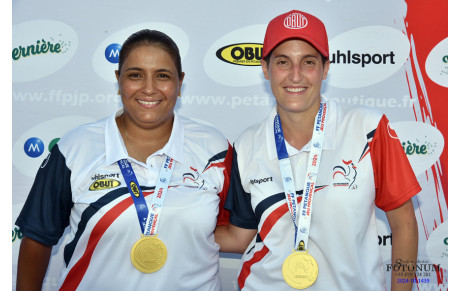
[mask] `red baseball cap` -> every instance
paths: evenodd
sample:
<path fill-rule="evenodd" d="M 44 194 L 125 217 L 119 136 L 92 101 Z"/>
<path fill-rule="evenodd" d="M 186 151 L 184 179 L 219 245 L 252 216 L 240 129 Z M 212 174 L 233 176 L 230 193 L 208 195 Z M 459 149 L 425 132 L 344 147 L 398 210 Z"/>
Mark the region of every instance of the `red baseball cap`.
<path fill-rule="evenodd" d="M 267 28 L 264 40 L 262 58 L 264 58 L 279 44 L 283 41 L 288 39 L 297 38 L 303 39 L 313 45 L 324 57 L 328 58 L 329 54 L 328 39 L 325 27 L 322 21 L 310 14 L 297 10 L 294 10 L 278 16 L 271 20 Z"/>

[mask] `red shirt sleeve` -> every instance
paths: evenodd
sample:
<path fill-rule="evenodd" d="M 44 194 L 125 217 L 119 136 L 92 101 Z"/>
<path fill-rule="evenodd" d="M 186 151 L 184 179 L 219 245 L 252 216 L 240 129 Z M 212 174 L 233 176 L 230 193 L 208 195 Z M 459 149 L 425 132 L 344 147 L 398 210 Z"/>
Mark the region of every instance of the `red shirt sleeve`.
<path fill-rule="evenodd" d="M 227 225 L 229 220 L 230 211 L 224 208 L 225 203 L 228 191 L 230 182 L 231 169 L 233 154 L 233 149 L 229 142 L 227 152 L 223 164 L 224 183 L 222 191 L 218 194 L 220 199 L 219 206 L 219 211 L 217 219 L 217 225 Z"/>
<path fill-rule="evenodd" d="M 376 192 L 375 205 L 385 211 L 396 209 L 416 194 L 421 191 L 421 188 L 398 138 L 395 131 L 391 128 L 387 117 L 383 115 L 375 131 L 373 139 L 369 143 L 371 157 L 373 165 Z"/>

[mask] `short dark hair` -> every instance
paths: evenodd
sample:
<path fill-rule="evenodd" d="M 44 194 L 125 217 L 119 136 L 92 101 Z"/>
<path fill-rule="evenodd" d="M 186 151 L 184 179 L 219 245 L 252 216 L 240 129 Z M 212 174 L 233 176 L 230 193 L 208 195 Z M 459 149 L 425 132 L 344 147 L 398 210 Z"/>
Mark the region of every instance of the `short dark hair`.
<path fill-rule="evenodd" d="M 166 51 L 171 57 L 176 66 L 180 79 L 182 76 L 182 72 L 181 59 L 178 46 L 176 44 L 169 36 L 162 32 L 155 30 L 145 29 L 134 33 L 127 38 L 123 44 L 119 54 L 118 71 L 120 73 L 125 60 L 133 48 L 137 47 L 139 45 L 156 45 L 160 47 Z"/>

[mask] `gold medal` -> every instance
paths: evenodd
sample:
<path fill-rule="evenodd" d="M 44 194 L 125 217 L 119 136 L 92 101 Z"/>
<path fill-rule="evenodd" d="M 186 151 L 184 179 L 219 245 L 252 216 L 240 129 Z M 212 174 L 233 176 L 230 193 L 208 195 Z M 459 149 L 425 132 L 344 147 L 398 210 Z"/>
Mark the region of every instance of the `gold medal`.
<path fill-rule="evenodd" d="M 299 289 L 304 289 L 310 287 L 315 281 L 318 275 L 318 266 L 316 261 L 311 255 L 306 252 L 299 252 L 294 251 L 292 254 L 287 257 L 283 264 L 282 268 L 282 272 L 284 279 L 288 285 L 294 288 Z"/>
<path fill-rule="evenodd" d="M 132 248 L 131 253 L 131 260 L 134 267 L 140 271 L 146 273 L 150 273 L 158 271 L 165 263 L 167 258 L 167 251 L 166 247 L 162 241 L 155 236 L 144 236 L 136 242 Z"/>

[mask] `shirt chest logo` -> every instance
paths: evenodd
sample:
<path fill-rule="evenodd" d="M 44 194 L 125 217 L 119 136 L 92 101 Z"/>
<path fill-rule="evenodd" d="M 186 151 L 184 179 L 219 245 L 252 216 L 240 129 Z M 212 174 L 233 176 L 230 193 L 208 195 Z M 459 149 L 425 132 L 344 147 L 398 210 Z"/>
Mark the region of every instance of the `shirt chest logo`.
<path fill-rule="evenodd" d="M 255 184 L 259 184 L 268 182 L 272 182 L 273 181 L 273 177 L 265 177 L 267 178 L 256 179 L 252 179 L 250 180 L 250 184 L 254 185 Z"/>
<path fill-rule="evenodd" d="M 207 190 L 207 187 L 205 187 L 205 181 L 201 176 L 197 169 L 193 168 L 194 167 L 189 167 L 189 171 L 183 174 L 182 177 L 182 181 L 185 187 L 192 188 Z"/>
<path fill-rule="evenodd" d="M 110 174 L 96 174 L 90 179 L 94 181 L 90 186 L 89 189 L 91 191 L 107 190 L 108 189 L 115 188 L 121 185 L 121 182 L 118 180 L 113 178 L 119 178 L 119 174 L 117 173 L 112 173 Z"/>
<path fill-rule="evenodd" d="M 351 160 L 349 161 L 342 160 L 342 164 L 338 165 L 333 168 L 333 186 L 336 187 L 347 187 L 348 189 L 352 189 L 352 190 L 357 188 L 357 185 L 355 183 L 357 175 L 357 168 Z"/>
<path fill-rule="evenodd" d="M 89 189 L 90 191 L 105 190 L 117 187 L 121 184 L 120 182 L 114 179 L 99 179 L 101 180 L 97 180 L 92 183 Z"/>

